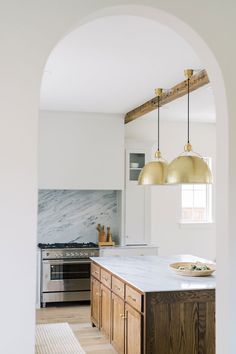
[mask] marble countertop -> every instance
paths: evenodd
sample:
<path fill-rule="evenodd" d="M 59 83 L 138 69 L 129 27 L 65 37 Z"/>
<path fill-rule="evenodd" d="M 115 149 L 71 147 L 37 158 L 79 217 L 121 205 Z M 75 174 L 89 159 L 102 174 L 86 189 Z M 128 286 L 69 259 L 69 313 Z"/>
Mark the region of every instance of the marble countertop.
<path fill-rule="evenodd" d="M 177 255 L 168 257 L 154 256 L 110 257 L 91 257 L 92 260 L 121 278 L 128 283 L 143 292 L 181 291 L 196 290 L 204 290 L 215 289 L 216 285 L 216 279 L 215 272 L 213 275 L 206 277 L 189 277 L 177 275 L 169 268 L 169 264 L 176 262 L 195 262 L 197 261 L 202 262 L 213 263 L 213 262 L 193 256 L 187 255 Z"/>

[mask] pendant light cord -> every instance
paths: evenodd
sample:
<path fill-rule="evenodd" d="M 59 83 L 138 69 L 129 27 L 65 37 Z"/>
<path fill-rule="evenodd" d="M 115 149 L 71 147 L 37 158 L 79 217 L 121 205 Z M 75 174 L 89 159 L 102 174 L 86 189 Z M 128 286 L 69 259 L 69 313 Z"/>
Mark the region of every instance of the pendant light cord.
<path fill-rule="evenodd" d="M 189 134 L 190 136 L 189 130 L 190 132 L 189 125 L 190 125 L 189 120 L 189 95 L 190 87 L 189 89 L 190 84 L 190 80 L 188 77 L 188 103 L 187 108 L 188 106 L 187 110 L 188 118 L 187 131 L 188 143 L 189 145 L 190 141 Z"/>
<path fill-rule="evenodd" d="M 159 124 L 160 118 L 160 108 L 159 110 L 160 106 L 160 96 L 158 96 L 158 150 L 159 152 L 160 141 L 159 143 L 160 137 L 160 122 Z"/>

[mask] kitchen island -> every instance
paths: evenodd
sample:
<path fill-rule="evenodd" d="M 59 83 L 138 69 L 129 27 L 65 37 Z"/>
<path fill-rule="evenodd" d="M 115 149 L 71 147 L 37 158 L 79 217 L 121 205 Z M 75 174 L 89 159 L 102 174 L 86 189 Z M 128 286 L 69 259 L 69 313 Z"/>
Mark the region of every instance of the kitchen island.
<path fill-rule="evenodd" d="M 92 258 L 91 273 L 91 323 L 109 336 L 111 343 L 118 353 L 137 354 L 141 353 L 156 354 L 215 354 L 215 276 L 205 277 L 185 277 L 177 275 L 168 267 L 170 263 L 183 261 L 198 262 L 210 262 L 196 257 L 184 255 L 184 256 L 161 257 L 157 256 L 129 257 L 100 257 Z"/>

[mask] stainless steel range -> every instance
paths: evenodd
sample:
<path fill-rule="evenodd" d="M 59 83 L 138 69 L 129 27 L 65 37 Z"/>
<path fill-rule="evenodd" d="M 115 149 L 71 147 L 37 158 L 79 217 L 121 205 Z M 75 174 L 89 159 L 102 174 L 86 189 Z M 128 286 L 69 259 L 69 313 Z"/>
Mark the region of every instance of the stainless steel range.
<path fill-rule="evenodd" d="M 41 304 L 44 308 L 48 302 L 80 301 L 90 300 L 90 266 L 91 262 L 89 258 L 99 256 L 99 250 L 97 245 L 93 243 L 57 243 L 53 244 L 41 244 L 37 245 L 41 248 Z"/>

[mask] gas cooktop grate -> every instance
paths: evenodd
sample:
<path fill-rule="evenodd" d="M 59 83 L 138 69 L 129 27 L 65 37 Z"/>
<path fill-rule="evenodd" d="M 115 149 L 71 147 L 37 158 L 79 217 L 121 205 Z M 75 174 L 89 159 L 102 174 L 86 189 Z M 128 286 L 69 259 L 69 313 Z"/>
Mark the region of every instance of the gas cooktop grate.
<path fill-rule="evenodd" d="M 53 244 L 47 243 L 39 243 L 38 246 L 39 248 L 44 249 L 64 248 L 98 248 L 98 245 L 92 242 L 84 243 L 76 243 L 73 242 L 69 243 L 51 243 Z"/>

